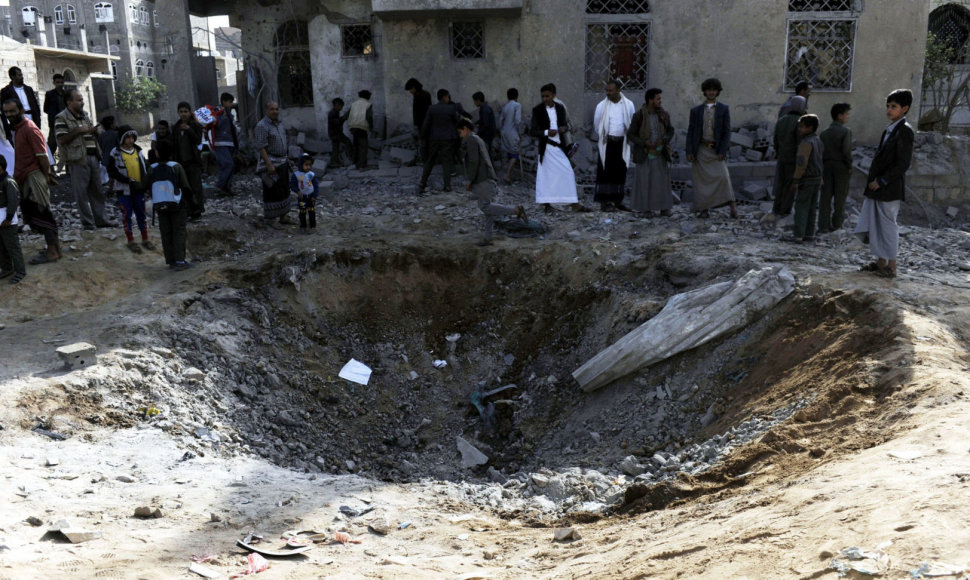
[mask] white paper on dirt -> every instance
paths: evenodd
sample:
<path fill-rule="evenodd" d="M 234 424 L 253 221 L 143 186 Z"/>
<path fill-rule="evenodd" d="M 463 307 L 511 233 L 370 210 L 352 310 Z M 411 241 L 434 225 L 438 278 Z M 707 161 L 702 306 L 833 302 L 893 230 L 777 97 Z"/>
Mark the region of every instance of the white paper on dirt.
<path fill-rule="evenodd" d="M 372 372 L 371 369 L 362 363 L 352 358 L 349 362 L 347 362 L 341 370 L 338 376 L 347 380 L 363 385 L 367 385 Z"/>

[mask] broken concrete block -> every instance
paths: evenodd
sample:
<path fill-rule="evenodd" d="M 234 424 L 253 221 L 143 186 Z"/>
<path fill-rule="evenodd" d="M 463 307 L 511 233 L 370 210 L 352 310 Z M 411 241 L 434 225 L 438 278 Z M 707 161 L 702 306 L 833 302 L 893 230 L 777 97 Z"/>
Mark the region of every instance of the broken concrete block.
<path fill-rule="evenodd" d="M 213 579 L 221 577 L 222 573 L 213 569 L 204 566 L 198 563 L 192 562 L 189 567 L 189 571 L 205 578 Z"/>
<path fill-rule="evenodd" d="M 759 151 L 754 149 L 747 149 L 744 153 L 744 157 L 748 160 L 753 162 L 762 161 L 763 154 Z"/>
<path fill-rule="evenodd" d="M 951 206 L 949 206 L 946 211 L 946 215 L 952 218 L 956 218 L 959 213 L 959 209 L 955 207 Z"/>
<path fill-rule="evenodd" d="M 391 148 L 390 153 L 390 161 L 400 164 L 405 164 L 413 162 L 416 156 L 416 152 L 414 150 L 399 148 Z"/>
<path fill-rule="evenodd" d="M 198 382 L 205 378 L 205 373 L 199 369 L 192 367 L 188 367 L 183 372 L 183 377 L 187 380 L 194 382 Z"/>
<path fill-rule="evenodd" d="M 456 445 L 462 456 L 462 467 L 468 468 L 487 463 L 490 459 L 466 440 L 459 436 L 456 436 Z"/>
<path fill-rule="evenodd" d="M 68 368 L 80 368 L 92 364 L 96 362 L 96 347 L 86 342 L 79 342 L 56 349 L 57 353 Z"/>
<path fill-rule="evenodd" d="M 568 528 L 558 528 L 554 530 L 554 540 L 560 542 L 572 540 L 580 540 L 582 535 L 574 528 L 570 527 Z"/>
<path fill-rule="evenodd" d="M 726 281 L 674 296 L 670 299 L 660 313 L 596 355 L 571 374 L 585 392 L 590 392 L 630 373 L 706 343 L 718 337 L 743 327 L 755 321 L 793 291 L 796 279 L 787 268 L 775 266 L 750 271 L 735 282 Z"/>
<path fill-rule="evenodd" d="M 323 158 L 315 158 L 311 166 L 311 169 L 315 174 L 318 178 L 323 175 L 324 175 L 327 170 L 328 166 L 327 160 Z"/>
<path fill-rule="evenodd" d="M 754 139 L 751 137 L 745 134 L 737 132 L 733 132 L 731 135 L 731 143 L 735 145 L 739 145 L 748 148 L 752 148 L 754 144 Z"/>
<path fill-rule="evenodd" d="M 79 528 L 71 527 L 66 519 L 62 519 L 55 523 L 53 527 L 49 529 L 49 534 L 60 535 L 72 543 L 80 543 L 103 537 L 103 532 L 86 530 Z"/>
<path fill-rule="evenodd" d="M 756 182 L 746 182 L 743 187 L 738 190 L 738 198 L 743 200 L 752 201 L 759 201 L 769 199 L 769 184 L 758 181 Z"/>
<path fill-rule="evenodd" d="M 743 150 L 741 146 L 736 145 L 729 147 L 729 158 L 739 158 L 742 154 Z"/>

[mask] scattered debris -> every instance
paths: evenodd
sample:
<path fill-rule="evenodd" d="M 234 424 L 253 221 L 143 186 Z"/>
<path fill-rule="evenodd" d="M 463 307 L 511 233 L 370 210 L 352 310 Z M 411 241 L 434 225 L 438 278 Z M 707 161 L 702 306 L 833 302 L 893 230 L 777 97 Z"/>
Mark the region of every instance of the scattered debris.
<path fill-rule="evenodd" d="M 485 464 L 490 460 L 487 456 L 462 437 L 456 435 L 456 445 L 462 456 L 462 467 L 469 468 L 479 465 Z"/>
<path fill-rule="evenodd" d="M 164 512 L 159 508 L 153 508 L 146 506 L 142 506 L 135 509 L 133 517 L 144 518 L 160 518 L 164 517 Z"/>
<path fill-rule="evenodd" d="M 205 578 L 218 578 L 222 576 L 221 573 L 216 571 L 197 563 L 192 563 L 189 567 L 189 571 Z"/>
<path fill-rule="evenodd" d="M 434 367 L 439 369 L 444 368 L 448 365 L 447 361 L 439 359 L 433 361 L 433 363 L 432 363 Z"/>
<path fill-rule="evenodd" d="M 558 528 L 554 530 L 554 541 L 562 542 L 580 540 L 582 537 L 577 529 L 570 527 L 565 528 Z"/>
<path fill-rule="evenodd" d="M 339 531 L 334 533 L 333 540 L 334 543 L 339 543 L 345 545 L 349 543 L 359 544 L 363 543 L 361 539 L 355 539 L 351 537 L 348 533 Z"/>
<path fill-rule="evenodd" d="M 79 342 L 56 349 L 57 354 L 65 364 L 65 368 L 74 369 L 81 368 L 92 364 L 96 362 L 96 347 L 86 342 Z"/>
<path fill-rule="evenodd" d="M 866 575 L 877 576 L 885 574 L 890 570 L 891 560 L 888 555 L 880 551 L 864 551 L 857 547 L 842 549 L 841 553 L 845 559 L 833 558 L 828 567 L 835 569 L 840 577 L 845 577 L 854 571 Z"/>
<path fill-rule="evenodd" d="M 34 427 L 32 431 L 50 438 L 55 440 L 62 441 L 67 439 L 67 437 L 59 433 L 47 430 L 40 427 Z"/>
<path fill-rule="evenodd" d="M 339 377 L 359 384 L 366 385 L 368 384 L 372 371 L 371 369 L 362 363 L 352 358 L 343 366 L 338 375 Z"/>
<path fill-rule="evenodd" d="M 87 530 L 80 528 L 72 527 L 67 520 L 63 519 L 55 523 L 49 530 L 45 537 L 62 537 L 71 543 L 75 544 L 89 541 L 103 537 L 103 532 Z"/>
<path fill-rule="evenodd" d="M 270 567 L 270 563 L 258 553 L 250 553 L 248 556 L 248 566 L 246 570 L 240 573 L 235 573 L 230 575 L 230 579 L 247 575 L 256 574 L 266 570 Z"/>

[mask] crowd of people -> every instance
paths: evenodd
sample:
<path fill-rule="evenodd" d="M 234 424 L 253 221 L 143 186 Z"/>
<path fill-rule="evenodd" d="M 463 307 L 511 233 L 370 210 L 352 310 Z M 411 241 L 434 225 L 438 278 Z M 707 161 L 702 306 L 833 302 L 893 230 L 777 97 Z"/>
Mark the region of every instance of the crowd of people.
<path fill-rule="evenodd" d="M 101 119 L 101 133 L 86 113 L 80 91 L 63 89 L 63 78 L 54 77 L 55 89 L 46 93 L 44 108 L 50 129 L 45 141 L 36 93 L 24 84 L 21 70 L 10 68 L 11 84 L 0 90 L 4 126 L 15 160 L 12 179 L 0 170 L 0 275 L 17 284 L 26 274 L 16 234 L 18 204 L 25 223 L 45 237 L 46 249 L 28 262 L 39 265 L 61 259 L 56 220 L 51 211 L 49 187 L 57 183 L 53 153 L 65 168 L 85 229 L 117 227 L 106 218 L 103 180 L 117 197 L 130 250 L 155 249 L 148 236 L 145 195 L 175 200 L 158 204 L 165 261 L 174 270 L 192 266 L 185 259 L 185 222 L 199 219 L 205 210 L 202 149 L 209 149 L 220 165 L 216 188 L 228 194 L 238 142 L 231 94 L 222 94 L 220 107 L 205 107 L 204 126 L 188 102 L 179 103 L 176 123 L 159 122 L 146 160 L 136 142 L 138 133 L 126 126 L 115 128 L 113 118 Z M 495 218 L 509 214 L 528 222 L 524 207 L 494 204 L 500 179 L 492 160 L 497 152 L 505 165 L 501 180 L 508 183 L 521 155 L 522 136 L 527 133 L 537 143 L 535 202 L 549 213 L 559 203 L 579 212 L 593 211 L 581 203 L 571 159 L 578 149 L 568 111 L 552 83 L 543 85 L 528 128 L 524 127 L 518 91 L 512 87 L 497 118 L 482 92 L 473 93 L 478 122 L 444 88 L 437 91 L 437 103 L 414 77 L 404 87 L 413 97 L 412 119 L 418 163 L 424 165 L 416 195 L 425 196 L 434 167 L 441 164 L 443 191 L 450 191 L 456 165 L 464 164 L 466 187 L 483 212 L 481 245 L 491 245 Z M 793 235 L 782 238 L 798 244 L 842 227 L 852 163 L 849 103 L 838 103 L 831 108 L 832 124 L 819 135 L 819 116 L 806 112 L 812 86 L 804 81 L 780 110 L 773 137 L 777 159 L 772 216 L 776 218 L 794 213 Z M 623 93 L 620 81 L 610 80 L 593 116 L 598 161 L 593 199 L 603 211 L 631 211 L 645 217 L 670 216 L 674 201 L 669 170 L 675 132 L 658 87 L 647 90 L 639 108 Z M 905 192 L 904 175 L 911 161 L 914 133 L 905 116 L 914 98 L 909 90 L 892 91 L 886 102 L 889 125 L 884 133 L 868 175 L 864 204 L 855 232 L 870 248 L 877 260 L 861 268 L 887 278 L 896 277 L 898 245 L 897 213 Z M 264 219 L 271 225 L 295 223 L 288 217 L 295 199 L 302 232 L 316 227 L 315 202 L 320 190 L 309 154 L 292 163 L 287 132 L 280 119 L 280 104 L 271 101 L 253 131 L 253 144 L 258 153 L 256 172 L 261 182 Z M 731 141 L 730 108 L 719 100 L 723 87 L 716 77 L 701 82 L 702 103 L 690 109 L 685 152 L 692 169 L 692 205 L 699 218 L 709 217 L 711 210 L 728 206 L 731 218 L 739 217 L 726 159 Z M 370 91 L 362 90 L 346 111 L 343 99 L 333 99 L 327 129 L 332 145 L 330 167 L 341 167 L 345 147 L 355 168 L 366 171 L 374 117 Z M 634 172 L 627 205 L 627 173 Z M 134 240 L 132 217 L 140 232 L 140 243 Z M 345 123 L 353 139 L 343 134 Z"/>

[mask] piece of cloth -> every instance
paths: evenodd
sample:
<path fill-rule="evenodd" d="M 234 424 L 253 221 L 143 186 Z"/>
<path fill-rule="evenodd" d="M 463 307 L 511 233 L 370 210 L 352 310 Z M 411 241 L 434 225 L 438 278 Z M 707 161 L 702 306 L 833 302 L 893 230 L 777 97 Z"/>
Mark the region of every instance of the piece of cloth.
<path fill-rule="evenodd" d="M 578 196 L 574 170 L 569 160 L 561 148 L 552 145 L 546 148 L 543 158 L 537 166 L 536 189 L 536 204 L 553 203 L 569 204 L 578 203 Z"/>
<path fill-rule="evenodd" d="M 145 208 L 145 197 L 143 192 L 138 192 L 128 195 L 122 195 L 118 196 L 118 203 L 122 216 L 123 229 L 128 242 L 133 241 L 132 215 L 134 214 L 141 237 L 143 241 L 148 239 L 147 222 Z"/>
<path fill-rule="evenodd" d="M 292 200 L 289 187 L 289 167 L 285 162 L 276 166 L 276 176 L 264 172 L 262 177 L 264 218 L 273 219 L 283 217 L 291 210 Z"/>
<path fill-rule="evenodd" d="M 692 165 L 693 206 L 696 211 L 701 211 L 722 206 L 729 203 L 735 199 L 726 161 L 718 159 L 717 153 L 712 149 L 701 146 Z"/>
<path fill-rule="evenodd" d="M 68 165 L 71 188 L 78 206 L 81 221 L 83 226 L 108 226 L 108 221 L 105 211 L 105 197 L 101 187 L 100 178 L 100 161 L 95 155 L 86 155 L 84 163 L 73 163 Z"/>
<path fill-rule="evenodd" d="M 186 224 L 187 218 L 186 205 L 183 200 L 179 205 L 178 211 L 170 213 L 157 213 L 159 230 L 165 262 L 170 266 L 185 261 L 186 253 Z"/>
<path fill-rule="evenodd" d="M 816 220 L 819 192 L 821 183 L 816 178 L 799 182 L 794 198 L 794 217 L 793 234 L 795 238 L 814 237 L 816 230 Z"/>
<path fill-rule="evenodd" d="M 513 154 L 518 155 L 520 145 L 522 121 L 522 109 L 521 104 L 516 101 L 510 101 L 503 107 L 499 118 L 501 146 L 502 150 L 507 154 Z"/>
<path fill-rule="evenodd" d="M 7 226 L 0 226 L 0 270 L 7 272 L 12 271 L 16 274 L 25 275 L 26 271 L 25 263 L 21 247 L 19 242 L 18 227 L 15 223 Z"/>
<path fill-rule="evenodd" d="M 624 150 L 628 150 L 625 137 L 606 137 L 605 157 L 598 160 L 594 198 L 594 202 L 605 203 L 621 203 L 625 195 L 625 187 L 627 175 L 627 160 L 624 156 Z"/>
<path fill-rule="evenodd" d="M 887 201 L 879 201 L 868 197 L 864 199 L 854 234 L 864 243 L 868 240 L 870 251 L 873 256 L 886 260 L 896 260 L 898 254 L 899 232 L 897 217 L 901 204 L 901 200 Z"/>

